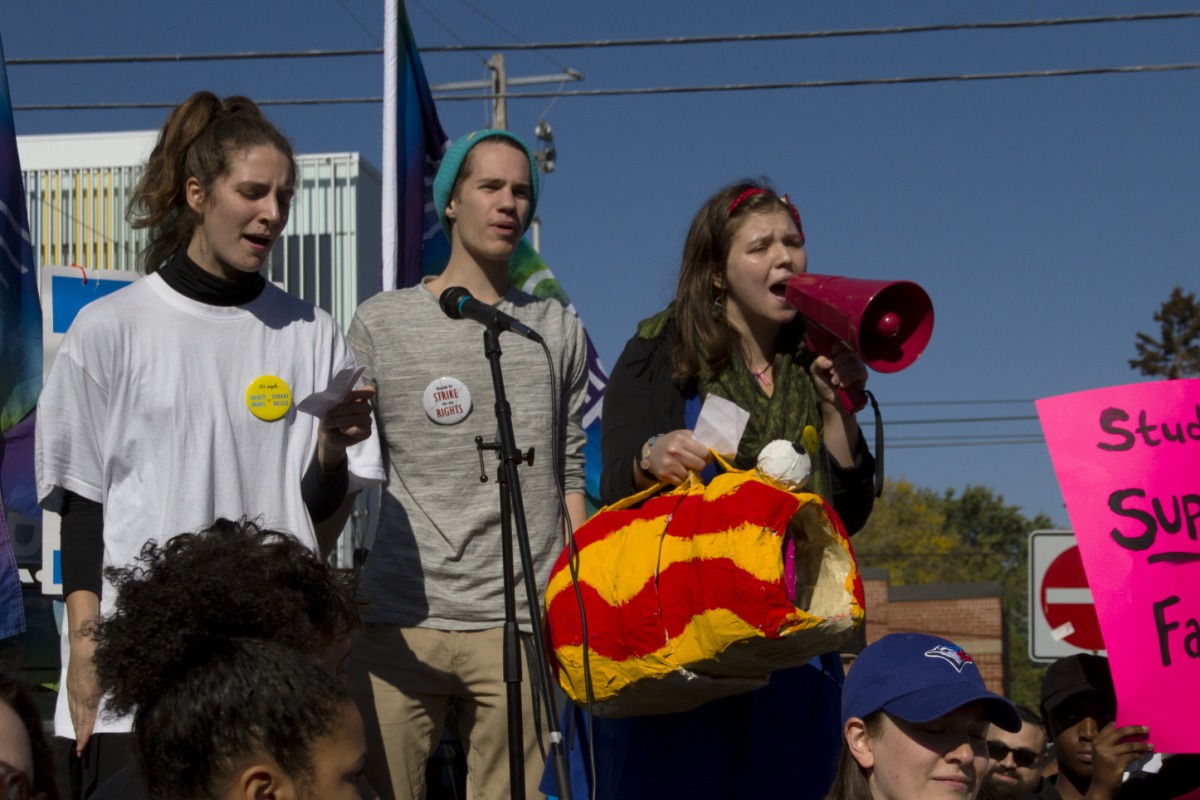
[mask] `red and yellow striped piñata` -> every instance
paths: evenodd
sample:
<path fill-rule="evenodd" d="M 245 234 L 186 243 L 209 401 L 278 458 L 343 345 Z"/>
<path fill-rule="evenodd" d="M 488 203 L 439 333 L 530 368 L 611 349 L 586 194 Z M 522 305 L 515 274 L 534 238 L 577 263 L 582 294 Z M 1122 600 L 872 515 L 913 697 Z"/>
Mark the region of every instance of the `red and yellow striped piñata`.
<path fill-rule="evenodd" d="M 613 717 L 682 711 L 716 698 L 760 688 L 773 670 L 803 664 L 815 655 L 835 650 L 851 636 L 864 617 L 863 589 L 852 548 L 838 515 L 817 494 L 788 492 L 760 480 L 754 472 L 729 471 L 715 477 L 707 488 L 697 480 L 655 497 L 658 487 L 602 509 L 576 532 L 578 592 L 586 612 L 588 655 L 595 715 Z M 549 639 L 557 659 L 559 682 L 572 700 L 585 704 L 584 639 L 577 596 L 565 550 L 552 570 L 546 593 Z M 789 592 L 787 573 L 794 572 L 794 588 Z"/>

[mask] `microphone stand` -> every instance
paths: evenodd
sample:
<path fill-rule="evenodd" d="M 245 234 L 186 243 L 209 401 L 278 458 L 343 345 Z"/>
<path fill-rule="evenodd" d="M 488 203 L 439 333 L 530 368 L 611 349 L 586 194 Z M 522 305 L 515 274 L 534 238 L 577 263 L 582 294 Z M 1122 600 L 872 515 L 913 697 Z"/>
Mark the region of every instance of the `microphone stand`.
<path fill-rule="evenodd" d="M 532 464 L 533 450 L 526 456 L 517 449 L 512 424 L 511 410 L 506 397 L 500 360 L 502 353 L 498 339 L 501 330 L 494 324 L 485 325 L 484 340 L 485 354 L 490 363 L 494 391 L 499 443 L 486 444 L 477 438 L 476 442 L 481 454 L 484 449 L 499 449 L 501 462 L 498 479 L 500 490 L 505 609 L 503 666 L 507 700 L 510 795 L 513 800 L 523 800 L 525 796 L 521 680 L 522 650 L 517 622 L 512 537 L 515 522 L 516 541 L 520 552 L 522 574 L 529 605 L 534 644 L 537 689 L 542 693 L 548 721 L 550 754 L 554 767 L 560 800 L 572 800 L 572 796 L 562 735 L 558 727 L 558 714 L 551 684 L 548 658 L 538 612 L 539 600 L 517 467 L 524 459 Z M 555 431 L 551 441 L 558 440 Z"/>

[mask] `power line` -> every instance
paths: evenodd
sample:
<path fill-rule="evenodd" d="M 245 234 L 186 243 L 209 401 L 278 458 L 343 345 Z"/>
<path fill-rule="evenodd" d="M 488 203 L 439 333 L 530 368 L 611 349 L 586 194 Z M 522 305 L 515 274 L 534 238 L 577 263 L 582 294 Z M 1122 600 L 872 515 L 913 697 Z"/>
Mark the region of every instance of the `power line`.
<path fill-rule="evenodd" d="M 941 551 L 875 551 L 863 550 L 856 546 L 856 555 L 862 560 L 869 558 L 926 557 L 933 557 L 945 555 L 953 555 L 963 557 L 994 555 L 995 556 L 1008 556 L 1021 555 L 1020 551 L 1015 551 L 999 547 L 973 547 L 969 549 L 960 549 Z"/>
<path fill-rule="evenodd" d="M 13 111 L 110 110 L 169 109 L 179 105 L 178 101 L 147 101 L 139 102 L 37 104 L 13 105 Z M 258 106 L 301 106 L 324 105 L 375 104 L 383 102 L 381 97 L 353 97 L 349 98 L 307 98 L 255 100 Z"/>
<path fill-rule="evenodd" d="M 667 37 L 559 42 L 443 45 L 417 48 L 422 53 L 453 53 L 474 51 L 572 49 L 742 43 L 895 35 L 976 30 L 1005 30 L 1093 24 L 1175 20 L 1200 18 L 1200 11 L 1191 11 L 996 22 L 964 23 L 816 31 L 683 37 Z M 12 58 L 6 60 L 7 66 L 185 62 L 197 61 L 379 56 L 383 48 L 337 50 L 321 49 L 297 51 L 226 53 L 208 54 L 174 54 L 139 56 L 104 56 Z"/>
<path fill-rule="evenodd" d="M 975 434 L 953 435 L 937 435 L 898 437 L 888 436 L 888 444 L 903 442 L 961 441 L 976 441 L 981 439 L 994 440 L 998 441 L 1024 439 L 1041 435 L 1037 433 L 1010 433 L 1006 434 Z"/>
<path fill-rule="evenodd" d="M 900 443 L 894 444 L 890 442 L 887 445 L 888 449 L 922 449 L 956 447 L 985 447 L 1007 445 L 1045 445 L 1045 440 L 1041 437 L 1025 439 L 983 440 L 972 442 L 965 441 L 961 442 L 944 442 Z"/>
<path fill-rule="evenodd" d="M 625 89 L 569 90 L 558 92 L 524 92 L 501 95 L 511 100 L 524 99 L 541 99 L 551 97 L 596 97 L 677 94 L 796 89 L 834 88 L 990 80 L 1066 77 L 1075 76 L 1185 71 L 1200 69 L 1200 62 L 1165 65 L 1152 65 L 991 73 L 841 80 L 719 85 L 688 87 L 661 87 Z M 441 102 L 491 99 L 491 95 L 435 97 Z"/>
<path fill-rule="evenodd" d="M 493 26 L 510 37 L 515 40 L 520 38 L 518 35 L 488 15 L 481 9 L 473 3 L 468 0 L 459 0 L 466 6 Z M 561 70 L 566 71 L 566 67 L 549 56 L 543 53 L 537 53 L 540 58 Z M 493 50 L 506 48 L 496 48 L 486 47 L 482 49 Z M 518 43 L 521 45 L 520 49 L 529 49 L 524 47 L 524 43 Z M 472 49 L 480 49 L 478 45 Z"/>
<path fill-rule="evenodd" d="M 1200 62 L 1168 65 L 1155 65 L 975 74 L 775 83 L 717 85 L 711 86 L 581 90 L 563 90 L 498 94 L 460 95 L 433 95 L 438 102 L 488 100 L 503 98 L 510 100 L 574 97 L 636 96 L 791 89 L 831 88 L 1034 78 L 1047 78 L 1092 75 L 1149 73 L 1200 70 Z M 64 111 L 174 108 L 176 101 L 162 102 L 144 102 L 36 104 L 14 105 L 13 111 Z M 255 101 L 261 106 L 291 106 L 377 104 L 383 102 L 380 96 L 363 97 L 271 99 Z"/>
<path fill-rule="evenodd" d="M 1200 11 L 1120 15 L 999 22 L 963 23 L 801 32 L 631 39 L 514 44 L 451 45 L 420 48 L 421 52 L 454 52 L 471 49 L 494 50 L 504 49 L 515 50 L 568 49 L 733 43 L 837 38 L 977 30 L 1017 29 L 1088 24 L 1200 18 Z"/>
<path fill-rule="evenodd" d="M 6 58 L 6 66 L 90 65 L 160 63 L 177 63 L 221 61 L 256 60 L 369 56 L 379 56 L 384 52 L 381 48 L 330 50 L 316 49 L 295 51 L 221 53 L 199 54 L 167 54 L 136 56 L 98 56 Z"/>
<path fill-rule="evenodd" d="M 462 45 L 464 49 L 473 49 L 463 41 L 453 29 L 441 20 L 438 16 L 434 14 L 419 0 L 414 0 L 414 4 L 424 12 L 437 25 L 441 28 L 452 38 L 458 41 Z M 484 60 L 481 56 L 481 60 Z"/>
<path fill-rule="evenodd" d="M 976 405 L 1027 404 L 1032 404 L 1037 401 L 1031 399 L 978 399 L 974 400 L 948 400 L 926 401 L 880 401 L 881 407 L 903 407 L 936 406 Z"/>
<path fill-rule="evenodd" d="M 354 12 L 346 3 L 345 0 L 337 0 L 338 4 L 343 10 L 357 25 L 366 35 L 372 41 L 381 46 L 382 43 L 374 30 L 368 27 Z"/>
<path fill-rule="evenodd" d="M 868 568 L 873 566 L 866 561 L 873 559 L 885 560 L 909 558 L 972 558 L 986 556 L 999 556 L 1016 557 L 1020 554 L 1001 549 L 986 549 L 954 550 L 942 552 L 914 552 L 892 551 L 875 553 L 862 551 L 858 548 L 856 542 L 855 554 L 861 565 Z"/>
<path fill-rule="evenodd" d="M 1021 415 L 1017 416 L 975 417 L 918 419 L 894 420 L 884 420 L 885 428 L 901 425 L 946 424 L 969 423 L 1028 421 L 1036 421 L 1040 418 L 1036 415 Z M 863 426 L 866 427 L 874 423 L 870 420 L 864 420 Z"/>

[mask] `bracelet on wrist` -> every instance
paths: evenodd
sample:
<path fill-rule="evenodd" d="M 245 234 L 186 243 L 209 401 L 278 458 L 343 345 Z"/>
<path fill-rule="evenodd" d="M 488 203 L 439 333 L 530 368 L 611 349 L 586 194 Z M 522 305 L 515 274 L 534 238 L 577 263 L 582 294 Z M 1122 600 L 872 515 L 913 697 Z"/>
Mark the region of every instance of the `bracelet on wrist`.
<path fill-rule="evenodd" d="M 656 434 L 649 437 L 643 445 L 640 459 L 638 463 L 639 468 L 643 476 L 652 481 L 658 481 L 657 476 L 651 471 L 649 459 L 652 448 L 655 442 L 662 434 Z"/>

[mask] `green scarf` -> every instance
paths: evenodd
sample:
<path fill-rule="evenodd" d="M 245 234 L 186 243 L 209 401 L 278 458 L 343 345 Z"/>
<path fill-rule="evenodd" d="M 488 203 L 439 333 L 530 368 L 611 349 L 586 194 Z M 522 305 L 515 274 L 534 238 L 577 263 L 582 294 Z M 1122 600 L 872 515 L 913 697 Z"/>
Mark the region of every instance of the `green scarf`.
<path fill-rule="evenodd" d="M 741 469 L 751 469 L 756 465 L 758 454 L 771 440 L 782 439 L 807 448 L 813 467 L 813 476 L 805 489 L 832 501 L 832 488 L 822 441 L 823 425 L 819 399 L 807 369 L 811 357 L 802 344 L 779 354 L 774 372 L 773 394 L 768 397 L 741 357 L 735 356 L 721 374 L 710 380 L 699 379 L 697 387 L 702 398 L 713 394 L 733 402 L 749 413 L 750 417 L 733 464 Z M 673 314 L 669 308 L 638 324 L 638 337 L 652 340 L 662 334 Z M 805 428 L 812 428 L 806 437 Z"/>

